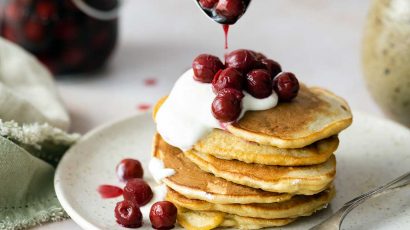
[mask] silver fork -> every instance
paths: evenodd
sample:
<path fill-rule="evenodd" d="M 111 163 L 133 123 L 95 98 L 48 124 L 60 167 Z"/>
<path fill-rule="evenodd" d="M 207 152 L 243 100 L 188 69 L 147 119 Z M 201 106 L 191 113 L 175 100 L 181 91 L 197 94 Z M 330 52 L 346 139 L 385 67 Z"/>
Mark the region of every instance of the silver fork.
<path fill-rule="evenodd" d="M 410 184 L 410 172 L 408 172 L 403 175 L 382 186 L 363 194 L 357 197 L 346 203 L 336 212 L 321 223 L 309 229 L 312 230 L 339 230 L 342 223 L 347 214 L 351 211 L 356 207 L 361 204 L 367 200 L 392 191 L 397 190 L 406 186 Z"/>

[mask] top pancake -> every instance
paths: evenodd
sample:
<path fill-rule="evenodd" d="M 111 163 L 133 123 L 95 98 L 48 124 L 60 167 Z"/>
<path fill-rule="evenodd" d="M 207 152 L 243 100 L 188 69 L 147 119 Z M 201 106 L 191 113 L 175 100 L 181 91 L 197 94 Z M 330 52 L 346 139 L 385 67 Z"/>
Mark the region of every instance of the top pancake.
<path fill-rule="evenodd" d="M 336 135 L 352 123 L 352 115 L 348 104 L 341 98 L 329 91 L 316 87 L 309 88 L 302 84 L 298 96 L 290 102 L 281 102 L 274 108 L 262 111 L 248 111 L 243 118 L 238 121 L 227 126 L 227 130 L 234 135 L 243 139 L 265 145 L 269 145 L 281 148 L 301 148 L 309 145 L 317 141 Z M 156 113 L 167 97 L 160 99 L 154 109 L 153 113 L 154 119 Z"/>
<path fill-rule="evenodd" d="M 282 148 L 300 148 L 311 144 L 319 140 L 335 135 L 349 126 L 352 122 L 352 115 L 348 104 L 342 99 L 329 91 L 317 87 L 308 88 L 302 84 L 298 96 L 288 103 L 281 102 L 275 107 L 271 109 L 262 111 L 248 111 L 242 119 L 237 122 L 227 126 L 227 129 L 234 135 L 250 141 Z"/>

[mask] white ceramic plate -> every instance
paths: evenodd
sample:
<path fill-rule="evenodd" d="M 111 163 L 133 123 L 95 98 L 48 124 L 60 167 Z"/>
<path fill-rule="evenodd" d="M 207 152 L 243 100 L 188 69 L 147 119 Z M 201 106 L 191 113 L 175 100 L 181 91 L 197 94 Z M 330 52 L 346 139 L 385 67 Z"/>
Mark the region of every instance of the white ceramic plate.
<path fill-rule="evenodd" d="M 58 198 L 64 208 L 76 223 L 85 229 L 124 229 L 116 223 L 113 212 L 115 204 L 122 198 L 110 199 L 101 199 L 96 190 L 100 184 L 110 184 L 123 186 L 116 178 L 114 170 L 117 163 L 123 158 L 130 157 L 139 159 L 144 165 L 146 179 L 151 181 L 147 168 L 151 152 L 151 140 L 156 128 L 149 113 L 133 116 L 101 127 L 87 134 L 74 146 L 68 151 L 57 168 L 55 179 L 55 187 Z M 327 209 L 309 217 L 302 218 L 283 229 L 306 229 L 318 223 L 331 213 L 339 208 L 347 201 L 354 197 L 386 182 L 410 170 L 410 131 L 402 126 L 389 121 L 358 113 L 354 117 L 353 125 L 340 135 L 340 146 L 337 152 L 337 176 L 335 181 L 337 193 L 335 198 Z M 410 229 L 410 187 L 388 194 L 369 201 L 356 209 L 348 215 L 343 225 L 343 229 Z M 143 229 L 151 228 L 148 218 L 144 217 Z"/>

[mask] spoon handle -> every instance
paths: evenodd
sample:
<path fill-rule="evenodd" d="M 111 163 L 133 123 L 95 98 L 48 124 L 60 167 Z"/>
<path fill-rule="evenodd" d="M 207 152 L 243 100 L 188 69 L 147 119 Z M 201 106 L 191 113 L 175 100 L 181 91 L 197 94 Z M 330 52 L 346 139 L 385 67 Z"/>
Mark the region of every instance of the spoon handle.
<path fill-rule="evenodd" d="M 311 230 L 320 230 L 324 229 L 331 230 L 336 230 L 340 229 L 340 226 L 346 215 L 355 208 L 367 200 L 381 195 L 386 193 L 400 189 L 410 184 L 410 172 L 408 172 L 403 175 L 391 181 L 384 185 L 374 189 L 355 198 L 346 203 L 337 211 L 331 216 L 318 225 L 314 226 Z"/>

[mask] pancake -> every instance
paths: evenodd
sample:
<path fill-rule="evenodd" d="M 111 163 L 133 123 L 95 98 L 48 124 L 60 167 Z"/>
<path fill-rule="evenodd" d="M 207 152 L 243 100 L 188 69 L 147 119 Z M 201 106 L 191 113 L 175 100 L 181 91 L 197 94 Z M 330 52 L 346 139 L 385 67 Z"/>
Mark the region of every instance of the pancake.
<path fill-rule="evenodd" d="M 216 177 L 213 175 L 202 170 L 188 159 L 184 155 L 179 149 L 168 144 L 161 138 L 159 134 L 155 134 L 154 140 L 153 155 L 163 161 L 166 168 L 171 168 L 175 170 L 175 174 L 164 179 L 162 181 L 169 187 L 189 198 L 202 200 L 210 202 L 222 204 L 225 203 L 238 203 L 242 204 L 247 203 L 266 203 L 279 202 L 288 200 L 293 196 L 290 194 L 282 194 L 269 192 L 233 183 L 221 178 Z"/>
<path fill-rule="evenodd" d="M 246 217 L 269 219 L 294 218 L 302 216 L 308 216 L 312 214 L 316 211 L 326 207 L 333 197 L 335 192 L 333 187 L 330 188 L 320 193 L 310 196 L 301 195 L 295 196 L 291 199 L 287 201 L 265 204 L 216 204 L 205 201 L 194 199 L 190 199 L 169 188 L 165 199 L 177 205 L 195 211 L 216 211 Z"/>
<path fill-rule="evenodd" d="M 206 230 L 215 228 L 220 227 L 229 227 L 237 229 L 257 229 L 269 227 L 276 227 L 286 225 L 294 221 L 294 218 L 270 219 L 255 218 L 249 217 L 245 217 L 219 212 L 199 211 L 195 211 L 180 207 L 178 207 L 178 212 L 177 219 L 179 224 L 186 229 L 191 230 Z"/>
<path fill-rule="evenodd" d="M 317 141 L 337 134 L 349 126 L 352 122 L 352 115 L 348 104 L 342 99 L 329 91 L 319 88 L 311 88 L 301 85 L 298 96 L 289 103 L 281 102 L 275 107 L 271 109 L 260 111 L 249 111 L 238 122 L 228 125 L 227 128 L 233 135 L 251 141 L 266 145 L 270 145 L 282 148 L 301 148 L 311 144 Z"/>
<path fill-rule="evenodd" d="M 324 140 L 321 140 L 303 148 L 295 149 L 283 149 L 272 146 L 259 144 L 255 142 L 250 142 L 235 136 L 226 131 L 215 129 L 213 131 L 199 141 L 194 147 L 197 152 L 209 154 L 221 159 L 230 160 L 237 160 L 249 163 L 254 163 L 270 165 L 291 166 L 309 165 L 322 163 L 328 160 L 332 153 L 337 149 L 339 141 L 336 135 Z"/>
<path fill-rule="evenodd" d="M 234 183 L 239 184 L 272 192 L 297 194 L 312 195 L 322 191 L 327 188 L 334 178 L 336 171 L 336 160 L 334 154 L 325 163 L 309 166 L 299 166 L 295 167 L 291 166 L 286 167 L 282 166 L 272 166 L 257 164 L 250 164 L 235 160 L 225 160 L 217 158 L 211 155 L 198 152 L 191 150 L 184 153 L 186 157 L 198 166 L 202 170 L 214 174 L 215 176 L 223 178 Z"/>

